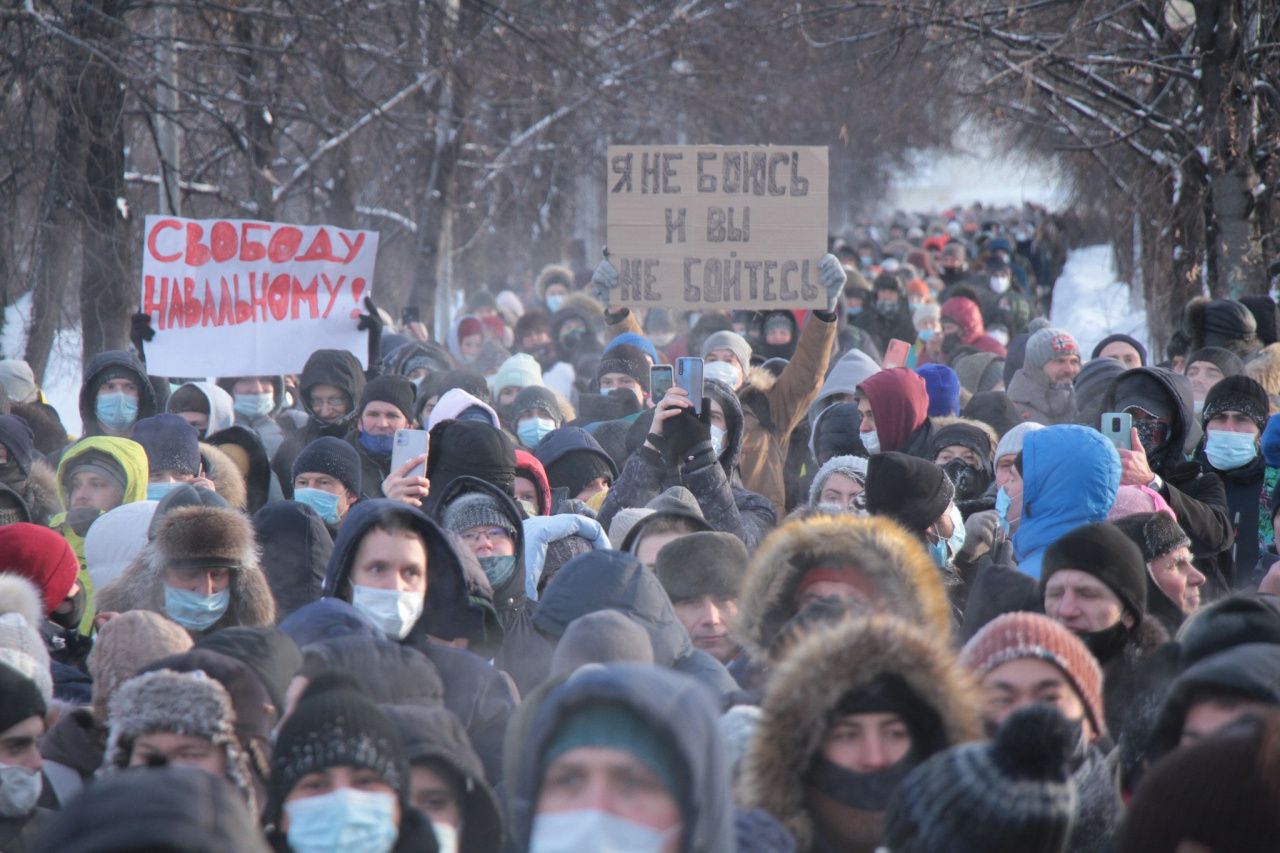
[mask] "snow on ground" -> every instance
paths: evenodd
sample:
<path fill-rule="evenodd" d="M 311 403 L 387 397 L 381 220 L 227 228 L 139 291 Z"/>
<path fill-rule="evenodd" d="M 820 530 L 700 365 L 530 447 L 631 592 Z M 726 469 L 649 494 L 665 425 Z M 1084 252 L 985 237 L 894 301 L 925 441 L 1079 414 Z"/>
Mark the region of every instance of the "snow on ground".
<path fill-rule="evenodd" d="M 1111 334 L 1124 333 L 1134 337 L 1150 350 L 1145 309 L 1140 299 L 1133 301 L 1128 284 L 1116 281 L 1112 248 L 1107 245 L 1094 245 L 1071 251 L 1054 290 L 1053 308 L 1050 319 L 1054 326 L 1068 330 L 1075 336 L 1085 359 L 1091 354 L 1097 342 Z"/>
<path fill-rule="evenodd" d="M 78 435 L 82 427 L 78 405 L 78 395 L 81 382 L 81 363 L 82 341 L 79 328 L 61 330 L 56 334 L 43 382 L 41 386 L 46 399 L 58 412 L 69 434 Z M 5 309 L 5 322 L 0 341 L 0 352 L 6 358 L 24 358 L 28 324 L 31 310 L 31 294 L 27 293 Z"/>

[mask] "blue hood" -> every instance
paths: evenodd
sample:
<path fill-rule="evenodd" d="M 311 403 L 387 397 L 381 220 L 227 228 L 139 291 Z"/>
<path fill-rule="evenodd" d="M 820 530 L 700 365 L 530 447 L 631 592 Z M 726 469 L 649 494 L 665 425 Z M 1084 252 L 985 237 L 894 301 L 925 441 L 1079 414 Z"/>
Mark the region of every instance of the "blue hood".
<path fill-rule="evenodd" d="M 1096 430 L 1076 425 L 1056 425 L 1028 433 L 1023 444 L 1023 504 L 1021 525 L 1013 538 L 1019 570 L 1038 579 L 1044 550 L 1063 535 L 1085 524 L 1104 521 L 1116 498 L 1121 479 L 1121 465 L 1118 453 L 1112 444 Z"/>

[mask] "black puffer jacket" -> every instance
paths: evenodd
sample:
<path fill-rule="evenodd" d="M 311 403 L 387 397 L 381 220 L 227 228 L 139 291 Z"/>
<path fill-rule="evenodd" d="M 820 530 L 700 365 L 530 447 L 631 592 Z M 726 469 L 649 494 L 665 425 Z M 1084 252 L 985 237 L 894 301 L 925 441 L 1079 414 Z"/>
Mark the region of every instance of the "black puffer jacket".
<path fill-rule="evenodd" d="M 262 568 L 276 603 L 278 620 L 282 620 L 290 614 L 320 597 L 326 569 L 333 551 L 333 542 L 325 524 L 309 506 L 291 501 L 281 501 L 266 505 L 252 517 L 258 543 L 262 549 Z"/>
<path fill-rule="evenodd" d="M 772 503 L 764 497 L 743 488 L 736 472 L 741 451 L 745 420 L 739 399 L 725 384 L 715 380 L 705 380 L 705 394 L 720 405 L 724 413 L 727 431 L 724 449 L 718 461 L 692 469 L 671 464 L 659 453 L 643 446 L 633 452 L 601 507 L 598 520 L 606 530 L 615 514 L 623 508 L 644 506 L 666 489 L 675 485 L 683 485 L 694 495 L 705 518 L 715 530 L 738 536 L 751 551 L 777 522 Z M 651 422 L 651 416 L 647 414 L 636 422 L 632 433 L 633 441 L 641 444 Z"/>

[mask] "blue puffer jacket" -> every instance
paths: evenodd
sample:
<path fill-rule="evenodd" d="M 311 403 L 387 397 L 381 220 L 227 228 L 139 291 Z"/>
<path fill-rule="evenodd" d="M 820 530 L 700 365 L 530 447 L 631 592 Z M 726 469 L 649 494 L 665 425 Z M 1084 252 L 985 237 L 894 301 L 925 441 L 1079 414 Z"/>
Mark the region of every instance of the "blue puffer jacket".
<path fill-rule="evenodd" d="M 1121 465 L 1118 453 L 1112 444 L 1096 430 L 1078 425 L 1056 425 L 1027 434 L 1023 447 L 1023 504 L 1021 525 L 1013 537 L 1019 571 L 1039 579 L 1044 550 L 1068 532 L 1085 524 L 1104 521 L 1116 498 L 1121 478 Z"/>

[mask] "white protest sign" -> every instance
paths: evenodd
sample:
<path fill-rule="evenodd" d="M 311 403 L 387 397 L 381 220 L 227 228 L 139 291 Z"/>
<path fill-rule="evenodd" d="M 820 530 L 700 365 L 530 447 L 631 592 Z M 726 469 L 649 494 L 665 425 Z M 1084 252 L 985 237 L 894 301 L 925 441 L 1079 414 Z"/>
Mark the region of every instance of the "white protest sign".
<path fill-rule="evenodd" d="M 816 266 L 828 247 L 828 148 L 797 146 L 610 146 L 608 150 L 607 241 L 611 262 L 619 270 L 620 286 L 610 301 L 633 307 L 659 306 L 697 310 L 720 308 L 765 309 L 826 308 L 827 300 Z"/>
<path fill-rule="evenodd" d="M 363 312 L 363 299 L 371 294 L 379 234 L 324 225 L 297 225 L 247 220 L 191 219 L 153 215 L 146 217 L 140 310 L 150 315 L 155 338 L 146 345 L 148 371 L 156 375 L 182 377 L 268 375 L 300 372 L 308 356 L 317 349 L 348 349 L 364 364 L 367 359 L 367 332 L 357 330 L 357 316 Z"/>

